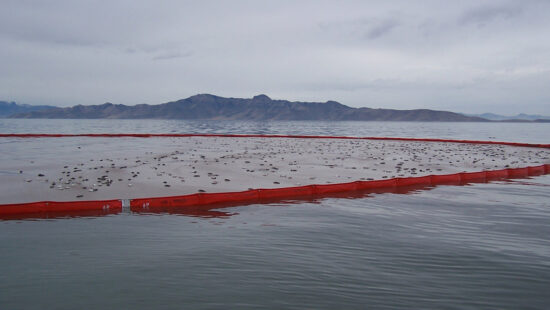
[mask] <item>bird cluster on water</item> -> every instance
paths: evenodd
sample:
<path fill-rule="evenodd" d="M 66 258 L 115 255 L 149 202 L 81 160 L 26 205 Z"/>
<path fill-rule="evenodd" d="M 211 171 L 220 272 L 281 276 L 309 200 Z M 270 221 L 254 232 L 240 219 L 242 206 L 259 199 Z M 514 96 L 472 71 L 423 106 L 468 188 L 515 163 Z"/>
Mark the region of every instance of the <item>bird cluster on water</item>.
<path fill-rule="evenodd" d="M 367 140 L 307 139 L 285 138 L 271 139 L 259 138 L 190 137 L 166 139 L 155 150 L 115 157 L 108 156 L 88 158 L 81 162 L 68 163 L 41 171 L 32 178 L 27 175 L 24 181 L 30 183 L 34 180 L 47 185 L 50 189 L 68 193 L 77 198 L 98 198 L 104 193 L 122 192 L 126 195 L 141 196 L 152 193 L 156 195 L 178 195 L 196 192 L 215 192 L 314 184 L 342 183 L 357 180 L 370 180 L 472 171 L 490 170 L 550 163 L 550 150 L 496 145 L 450 143 L 446 142 L 415 142 Z M 77 150 L 85 155 L 86 149 L 85 143 Z M 116 139 L 112 139 L 114 148 L 117 144 Z"/>

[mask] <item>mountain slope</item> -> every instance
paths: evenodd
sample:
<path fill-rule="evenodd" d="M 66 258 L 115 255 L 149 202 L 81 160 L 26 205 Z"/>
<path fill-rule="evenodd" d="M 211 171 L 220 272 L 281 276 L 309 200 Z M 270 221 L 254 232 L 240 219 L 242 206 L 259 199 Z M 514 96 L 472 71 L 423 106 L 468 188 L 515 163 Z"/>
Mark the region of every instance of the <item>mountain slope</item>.
<path fill-rule="evenodd" d="M 45 109 L 54 108 L 53 106 L 48 106 L 44 105 L 40 106 L 35 106 L 23 104 L 18 104 L 14 102 L 10 102 L 0 101 L 0 118 L 4 117 L 8 117 L 19 113 L 26 113 L 34 111 L 45 110 Z"/>

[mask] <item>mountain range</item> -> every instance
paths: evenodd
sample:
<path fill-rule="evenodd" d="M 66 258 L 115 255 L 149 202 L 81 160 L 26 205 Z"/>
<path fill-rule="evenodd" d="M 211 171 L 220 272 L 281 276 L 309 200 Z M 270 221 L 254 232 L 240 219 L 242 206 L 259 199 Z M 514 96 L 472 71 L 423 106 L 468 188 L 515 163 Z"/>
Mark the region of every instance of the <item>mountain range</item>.
<path fill-rule="evenodd" d="M 273 100 L 265 95 L 259 95 L 252 98 L 226 98 L 208 94 L 199 94 L 188 98 L 156 105 L 140 104 L 132 106 L 108 103 L 100 105 L 78 105 L 66 108 L 56 107 L 41 107 L 33 110 L 26 106 L 27 111 L 17 111 L 13 109 L 14 113 L 1 115 L 8 115 L 12 118 L 103 119 L 197 119 L 222 120 L 315 120 L 338 121 L 343 120 L 366 121 L 430 121 L 483 122 L 488 120 L 480 117 L 463 115 L 458 113 L 425 109 L 405 110 L 362 108 L 353 108 L 334 101 L 320 102 L 292 102 L 285 100 Z"/>

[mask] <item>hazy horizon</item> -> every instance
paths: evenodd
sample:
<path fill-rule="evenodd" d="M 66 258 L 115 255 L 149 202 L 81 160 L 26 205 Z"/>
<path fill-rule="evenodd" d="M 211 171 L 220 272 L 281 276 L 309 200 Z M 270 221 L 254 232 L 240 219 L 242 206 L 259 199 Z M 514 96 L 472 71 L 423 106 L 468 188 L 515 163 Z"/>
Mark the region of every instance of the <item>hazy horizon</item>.
<path fill-rule="evenodd" d="M 58 0 L 45 3 L 7 0 L 0 3 L 0 63 L 3 73 L 0 77 L 0 100 L 35 105 L 53 105 L 63 107 L 78 105 L 94 105 L 109 102 L 128 105 L 165 103 L 205 92 L 224 97 L 248 98 L 263 93 L 274 99 L 315 102 L 336 101 L 349 106 L 396 109 L 430 109 L 472 114 L 491 113 L 504 115 L 527 114 L 550 115 L 550 42 L 547 38 L 550 27 L 550 1 L 509 1 L 501 0 L 448 2 L 444 1 L 409 2 L 405 1 L 231 1 L 204 1 L 199 3 L 188 1 L 119 1 L 111 2 Z"/>

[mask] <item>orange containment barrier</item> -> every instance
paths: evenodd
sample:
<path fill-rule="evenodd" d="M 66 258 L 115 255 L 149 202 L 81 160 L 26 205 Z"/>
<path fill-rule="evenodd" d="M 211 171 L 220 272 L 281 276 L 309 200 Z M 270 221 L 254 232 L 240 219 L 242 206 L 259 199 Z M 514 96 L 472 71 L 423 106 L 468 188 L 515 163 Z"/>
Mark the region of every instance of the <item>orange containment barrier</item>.
<path fill-rule="evenodd" d="M 288 187 L 268 189 L 258 189 L 258 199 L 262 200 L 287 199 L 294 198 L 311 196 L 315 194 L 315 187 L 310 185 L 305 186 L 293 187 Z"/>
<path fill-rule="evenodd" d="M 359 190 L 363 190 L 390 189 L 395 188 L 397 185 L 397 180 L 395 179 L 386 179 L 388 180 L 384 180 L 364 181 L 360 183 L 359 182 L 358 188 Z"/>
<path fill-rule="evenodd" d="M 465 183 L 470 182 L 480 181 L 482 182 L 486 180 L 487 178 L 487 174 L 486 170 L 481 172 L 464 172 L 459 174 L 461 182 Z"/>
<path fill-rule="evenodd" d="M 129 205 L 123 206 L 123 200 L 56 202 L 49 201 L 0 205 L 0 219 L 42 217 L 40 214 L 55 213 L 70 216 L 79 211 L 93 215 L 117 213 L 121 211 L 126 207 L 135 212 L 161 211 L 165 212 L 179 208 L 196 208 L 200 206 L 222 204 L 238 204 L 329 196 L 343 193 L 364 192 L 397 192 L 401 189 L 406 192 L 408 188 L 423 188 L 440 185 L 458 185 L 468 183 L 477 183 L 509 178 L 521 178 L 546 174 L 550 174 L 550 164 L 536 166 L 474 172 L 465 172 L 442 175 L 434 175 L 366 181 L 319 185 L 315 184 L 302 186 L 267 189 L 254 189 L 238 192 L 206 193 L 198 193 L 180 196 L 129 199 Z M 438 139 L 367 137 L 307 136 L 267 135 L 232 135 L 210 134 L 0 134 L 0 137 L 33 138 L 78 137 L 132 137 L 139 138 L 162 137 L 223 137 L 290 138 L 323 139 L 360 139 L 435 142 L 465 143 L 476 144 L 494 144 L 525 147 L 550 148 L 550 144 L 535 144 L 504 142 Z"/>
<path fill-rule="evenodd" d="M 492 180 L 503 179 L 508 178 L 508 176 L 509 174 L 507 169 L 501 169 L 503 170 L 498 170 L 486 171 L 487 179 Z M 543 168 L 544 170 L 544 167 Z"/>
<path fill-rule="evenodd" d="M 8 215 L 32 213 L 65 212 L 82 211 L 97 211 L 113 213 L 120 212 L 122 209 L 122 204 L 121 200 L 106 200 L 102 201 L 76 201 L 58 202 L 48 201 L 0 205 L 0 215 Z"/>
<path fill-rule="evenodd" d="M 528 167 L 523 167 L 525 168 L 514 168 L 508 169 L 509 178 L 523 178 L 528 176 L 529 175 L 529 171 Z"/>
<path fill-rule="evenodd" d="M 154 210 L 159 208 L 174 207 L 182 207 L 196 205 L 247 203 L 270 201 L 278 201 L 297 198 L 321 196 L 326 196 L 332 194 L 358 191 L 387 192 L 394 192 L 398 188 L 427 187 L 441 185 L 457 185 L 471 183 L 484 183 L 490 181 L 516 177 L 522 178 L 534 175 L 550 174 L 550 164 L 530 167 L 477 172 L 467 172 L 443 175 L 437 175 L 403 178 L 397 178 L 385 180 L 359 181 L 344 183 L 316 185 L 317 184 L 294 187 L 290 187 L 267 189 L 256 189 L 239 192 L 213 193 L 203 193 L 169 197 L 133 199 L 131 201 L 131 210 L 137 212 L 145 210 Z"/>
<path fill-rule="evenodd" d="M 321 195 L 334 193 L 338 193 L 357 190 L 359 189 L 362 182 L 360 181 L 355 182 L 343 183 L 335 184 L 313 185 L 314 193 L 318 195 Z"/>
<path fill-rule="evenodd" d="M 545 174 L 545 167 L 544 165 L 542 166 L 528 167 L 528 175 L 531 176 L 541 175 Z"/>
<path fill-rule="evenodd" d="M 401 178 L 396 178 L 396 185 L 397 187 L 416 186 L 429 186 L 433 184 L 431 176 L 424 176 L 422 177 Z"/>
<path fill-rule="evenodd" d="M 433 185 L 455 184 L 457 185 L 461 183 L 461 178 L 459 174 L 450 174 L 446 175 L 432 175 L 431 177 L 431 181 Z"/>

